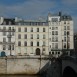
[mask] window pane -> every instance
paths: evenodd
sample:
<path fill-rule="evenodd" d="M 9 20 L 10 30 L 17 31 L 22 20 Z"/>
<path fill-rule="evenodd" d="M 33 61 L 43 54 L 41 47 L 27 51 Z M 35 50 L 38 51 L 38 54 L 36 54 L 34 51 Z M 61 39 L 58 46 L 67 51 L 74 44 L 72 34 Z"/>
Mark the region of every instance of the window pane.
<path fill-rule="evenodd" d="M 21 42 L 19 40 L 18 45 L 19 46 L 21 46 Z"/>

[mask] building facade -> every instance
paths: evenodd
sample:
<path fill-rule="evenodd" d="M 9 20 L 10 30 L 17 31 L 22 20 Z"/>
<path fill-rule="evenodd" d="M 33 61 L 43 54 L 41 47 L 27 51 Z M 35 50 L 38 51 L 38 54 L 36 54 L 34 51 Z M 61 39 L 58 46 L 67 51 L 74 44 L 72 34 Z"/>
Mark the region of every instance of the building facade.
<path fill-rule="evenodd" d="M 18 18 L 12 19 L 6 19 L 2 17 L 1 16 L 0 25 L 0 51 L 4 51 L 6 54 L 7 55 L 47 55 L 51 54 L 52 56 L 56 56 L 56 57 L 60 56 L 63 52 L 68 52 L 66 53 L 70 54 L 70 51 L 74 49 L 73 40 L 73 21 L 71 17 L 72 16 L 66 15 L 61 15 L 61 13 L 57 14 L 59 15 L 54 15 L 48 14 L 48 16 L 47 20 L 23 20 Z M 4 35 L 5 34 L 7 35 Z"/>

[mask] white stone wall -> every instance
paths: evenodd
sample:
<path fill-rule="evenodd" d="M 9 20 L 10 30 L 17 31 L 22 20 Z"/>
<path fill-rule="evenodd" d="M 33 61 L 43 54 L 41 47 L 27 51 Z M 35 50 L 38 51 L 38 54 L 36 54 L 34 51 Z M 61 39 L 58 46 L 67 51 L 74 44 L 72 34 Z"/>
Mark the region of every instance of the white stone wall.
<path fill-rule="evenodd" d="M 48 26 L 30 26 L 24 25 L 20 26 L 16 25 L 16 39 L 15 37 L 16 41 L 16 53 L 18 56 L 18 53 L 21 53 L 21 55 L 25 55 L 26 52 L 28 56 L 29 55 L 32 53 L 35 55 L 36 53 L 36 49 L 39 48 L 42 55 L 43 51 L 42 53 L 43 47 L 44 49 L 45 47 L 45 52 L 44 52 L 47 56 L 49 52 L 48 51 Z M 21 47 L 18 46 L 18 41 L 21 41 Z M 21 34 L 21 39 L 18 39 L 18 34 Z M 20 27 L 21 28 L 21 32 L 18 32 L 18 28 Z M 24 39 L 24 35 L 27 34 L 27 39 Z M 24 42 L 26 41 L 27 42 L 27 46 L 24 46 Z M 43 40 L 45 42 L 45 46 L 44 47 L 42 46 L 43 44 Z M 33 42 L 33 46 L 31 46 L 30 42 L 31 44 L 31 40 Z M 24 32 L 24 29 L 27 28 L 27 32 Z M 31 34 L 33 34 L 33 39 L 31 39 Z M 39 39 L 37 39 L 37 34 L 39 34 Z M 33 32 L 31 32 L 31 28 L 33 28 Z M 39 28 L 39 32 L 37 32 L 37 28 Z M 43 32 L 43 28 L 45 28 L 45 32 Z M 45 35 L 45 39 L 43 39 L 43 35 Z M 39 46 L 37 46 L 37 42 L 39 42 Z"/>
<path fill-rule="evenodd" d="M 0 42 L 0 53 L 3 51 L 5 51 L 6 55 L 10 55 L 10 50 L 8 50 L 8 46 L 9 44 L 4 43 L 6 44 L 3 44 L 3 38 L 5 38 L 7 43 L 9 43 L 8 41 L 10 40 L 8 38 L 9 32 L 8 30 L 10 26 L 12 30 L 14 28 L 15 30 L 15 25 L 0 25 L 0 40 L 1 44 Z M 14 31 L 14 35 L 12 35 L 11 42 L 14 43 L 15 43 L 15 32 Z M 6 30 L 6 35 L 4 37 L 3 33 L 4 31 L 1 31 L 2 30 L 3 30 L 3 27 L 6 27 L 7 32 Z M 15 55 L 15 44 L 14 45 L 14 50 L 11 50 L 11 54 L 14 55 Z M 7 45 L 6 46 L 6 50 L 3 50 L 3 45 Z M 10 33 L 12 34 L 12 32 Z"/>

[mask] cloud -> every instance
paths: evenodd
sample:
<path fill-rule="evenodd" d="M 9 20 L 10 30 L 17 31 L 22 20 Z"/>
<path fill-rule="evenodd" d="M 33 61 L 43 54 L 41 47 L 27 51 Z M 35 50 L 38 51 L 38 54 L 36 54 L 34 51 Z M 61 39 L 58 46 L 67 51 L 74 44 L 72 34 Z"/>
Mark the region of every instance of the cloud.
<path fill-rule="evenodd" d="M 29 0 L 27 1 L 23 2 L 25 3 L 19 3 L 15 5 L 16 4 L 12 5 L 8 6 L 10 5 L 6 6 L 7 5 L 0 5 L 0 10 L 2 11 L 3 15 L 10 16 L 8 15 L 15 16 L 25 17 L 29 17 L 33 18 L 34 16 L 34 19 L 37 15 L 37 17 L 41 15 L 42 16 L 43 16 L 49 12 L 46 12 L 50 10 L 50 9 L 54 7 L 55 3 L 55 2 L 48 0 Z M 1 12 L 0 15 L 2 15 Z"/>
<path fill-rule="evenodd" d="M 72 6 L 73 7 L 77 5 L 77 0 L 62 0 L 62 3 L 68 6 Z"/>

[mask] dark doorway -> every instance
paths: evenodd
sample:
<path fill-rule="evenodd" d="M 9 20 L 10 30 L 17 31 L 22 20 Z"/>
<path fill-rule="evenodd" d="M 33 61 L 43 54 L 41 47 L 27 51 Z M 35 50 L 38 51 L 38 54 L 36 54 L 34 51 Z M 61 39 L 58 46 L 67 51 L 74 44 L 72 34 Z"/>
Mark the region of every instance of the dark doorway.
<path fill-rule="evenodd" d="M 70 67 L 69 66 L 65 68 L 63 72 L 63 77 L 77 77 L 77 75 L 75 71 Z"/>
<path fill-rule="evenodd" d="M 40 49 L 38 47 L 36 50 L 36 55 L 40 55 Z"/>
<path fill-rule="evenodd" d="M 1 52 L 1 57 L 5 57 L 6 55 L 4 51 Z"/>

